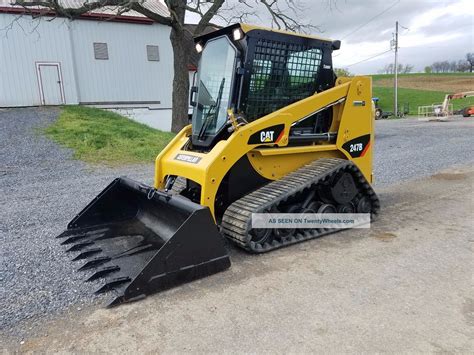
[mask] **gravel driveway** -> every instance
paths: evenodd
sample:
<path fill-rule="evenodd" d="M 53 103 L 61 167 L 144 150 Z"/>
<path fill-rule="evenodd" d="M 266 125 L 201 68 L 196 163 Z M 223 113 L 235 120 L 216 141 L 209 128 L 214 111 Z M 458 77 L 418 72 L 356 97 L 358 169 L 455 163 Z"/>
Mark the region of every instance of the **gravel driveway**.
<path fill-rule="evenodd" d="M 67 222 L 115 177 L 123 174 L 151 185 L 153 176 L 153 165 L 125 167 L 115 169 L 89 165 L 72 159 L 72 151 L 60 147 L 40 135 L 38 129 L 54 121 L 60 112 L 56 109 L 22 109 L 0 110 L 0 206 L 0 230 L 2 243 L 0 265 L 0 330 L 12 336 L 24 336 L 30 327 L 59 312 L 65 311 L 72 307 L 76 309 L 97 301 L 91 295 L 98 285 L 83 283 L 84 274 L 75 272 L 77 265 L 71 262 L 55 238 L 66 226 Z M 412 120 L 380 121 L 376 123 L 376 146 L 375 165 L 376 187 L 432 174 L 438 170 L 458 164 L 472 163 L 474 159 L 471 143 L 474 120 L 464 120 L 453 122 L 420 122 Z"/>
<path fill-rule="evenodd" d="M 0 110 L 0 192 L 0 229 L 2 245 L 0 260 L 0 308 L 2 312 L 0 319 L 0 329 L 21 336 L 26 328 L 18 326 L 18 322 L 33 319 L 41 321 L 37 316 L 52 315 L 59 311 L 64 311 L 73 304 L 76 309 L 95 300 L 90 294 L 97 288 L 97 284 L 83 283 L 85 274 L 75 272 L 79 264 L 69 262 L 71 256 L 64 253 L 64 249 L 54 237 L 64 230 L 68 222 L 116 176 L 126 175 L 146 183 L 152 183 L 153 166 L 137 166 L 114 169 L 102 167 L 92 167 L 84 163 L 72 159 L 72 152 L 57 145 L 42 136 L 38 129 L 48 125 L 56 119 L 59 113 L 58 109 L 46 109 L 30 108 L 22 109 Z"/>
<path fill-rule="evenodd" d="M 376 121 L 374 170 L 375 180 L 375 187 L 385 186 L 395 183 L 400 183 L 407 180 L 429 176 L 443 169 L 460 164 L 470 164 L 474 162 L 474 149 L 472 144 L 474 131 L 474 118 L 465 118 L 459 117 L 450 122 L 441 122 L 437 121 L 429 122 L 412 119 L 392 120 L 382 120 Z"/>

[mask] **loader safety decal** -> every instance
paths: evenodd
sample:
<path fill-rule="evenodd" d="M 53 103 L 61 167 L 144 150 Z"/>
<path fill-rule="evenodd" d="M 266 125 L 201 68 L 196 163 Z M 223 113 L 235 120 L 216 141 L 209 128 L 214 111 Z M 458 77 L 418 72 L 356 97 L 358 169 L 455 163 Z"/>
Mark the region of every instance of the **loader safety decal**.
<path fill-rule="evenodd" d="M 276 143 L 282 138 L 284 131 L 284 124 L 280 124 L 278 125 L 272 126 L 259 131 L 251 135 L 248 141 L 248 144 L 253 144 L 272 143 Z"/>
<path fill-rule="evenodd" d="M 370 146 L 370 134 L 368 134 L 353 139 L 349 141 L 342 145 L 342 148 L 348 152 L 352 158 L 364 157 Z"/>

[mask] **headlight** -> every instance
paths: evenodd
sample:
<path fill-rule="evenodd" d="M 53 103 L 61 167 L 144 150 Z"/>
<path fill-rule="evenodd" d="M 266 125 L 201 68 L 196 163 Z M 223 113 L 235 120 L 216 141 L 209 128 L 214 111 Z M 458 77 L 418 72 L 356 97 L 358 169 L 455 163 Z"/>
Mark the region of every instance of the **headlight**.
<path fill-rule="evenodd" d="M 195 47 L 197 52 L 200 53 L 203 51 L 203 47 L 201 43 L 197 43 Z"/>
<path fill-rule="evenodd" d="M 233 33 L 233 37 L 234 41 L 236 41 L 241 40 L 244 36 L 244 35 L 241 29 L 239 28 L 235 28 L 237 29 L 234 29 L 232 33 Z"/>

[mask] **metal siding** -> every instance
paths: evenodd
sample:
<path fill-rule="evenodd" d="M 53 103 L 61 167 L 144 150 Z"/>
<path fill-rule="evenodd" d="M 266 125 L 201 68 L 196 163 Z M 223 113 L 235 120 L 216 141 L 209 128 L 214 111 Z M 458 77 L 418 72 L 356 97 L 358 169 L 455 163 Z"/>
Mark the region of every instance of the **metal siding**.
<path fill-rule="evenodd" d="M 67 25 L 67 21 L 63 19 L 56 19 L 50 22 L 43 20 L 39 23 L 27 16 L 17 19 L 17 15 L 7 14 L 0 14 L 0 64 L 1 68 L 0 93 L 0 107 L 30 106 L 41 104 L 35 62 L 60 62 L 66 103 L 73 104 L 78 102 L 74 78 Z M 12 25 L 11 29 L 5 29 Z"/>
<path fill-rule="evenodd" d="M 40 23 L 26 15 L 18 20 L 19 24 L 14 24 L 12 29 L 0 31 L 0 107 L 41 105 L 35 62 L 59 62 L 61 66 L 66 104 L 76 104 L 81 102 L 160 101 L 159 108 L 171 108 L 173 70 L 172 47 L 169 39 L 170 27 L 158 24 L 149 25 L 78 20 L 74 21 L 58 18 L 50 22 L 42 18 Z M 94 60 L 93 42 L 104 42 L 108 44 L 109 60 Z M 160 49 L 160 62 L 147 61 L 146 45 L 157 45 Z M 0 14 L 0 29 L 7 27 L 17 18 L 16 14 Z"/>
<path fill-rule="evenodd" d="M 148 101 L 160 101 L 159 108 L 171 108 L 172 83 L 173 77 L 172 47 L 169 39 L 170 27 L 158 24 L 146 25 L 91 21 L 73 21 L 72 41 L 75 55 L 80 102 L 106 102 L 135 101 L 139 102 Z M 109 60 L 96 60 L 94 57 L 93 42 L 107 43 Z M 146 46 L 151 44 L 160 46 L 160 62 L 151 62 L 147 60 Z"/>

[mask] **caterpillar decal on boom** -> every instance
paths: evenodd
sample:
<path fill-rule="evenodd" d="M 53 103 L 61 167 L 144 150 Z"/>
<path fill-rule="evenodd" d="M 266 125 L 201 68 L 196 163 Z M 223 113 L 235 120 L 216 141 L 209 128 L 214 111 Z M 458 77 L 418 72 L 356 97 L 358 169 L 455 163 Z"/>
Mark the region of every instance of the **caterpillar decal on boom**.
<path fill-rule="evenodd" d="M 379 202 L 372 188 L 372 160 L 374 144 L 371 79 L 367 77 L 336 78 L 332 67 L 332 52 L 340 48 L 340 42 L 304 35 L 240 24 L 236 24 L 195 39 L 197 51 L 202 51 L 196 86 L 192 88 L 191 103 L 194 108 L 191 125 L 184 128 L 155 159 L 155 186 L 150 187 L 126 178 L 117 178 L 70 222 L 66 231 L 60 235 L 70 252 L 77 252 L 75 259 L 85 259 L 82 270 L 91 270 L 90 280 L 105 278 L 105 284 L 97 292 L 114 289 L 116 293 L 110 304 L 135 300 L 157 291 L 224 270 L 230 266 L 230 260 L 223 240 L 224 236 L 247 251 L 261 253 L 336 231 L 325 229 L 252 229 L 251 216 L 253 212 L 355 213 L 378 214 Z"/>

